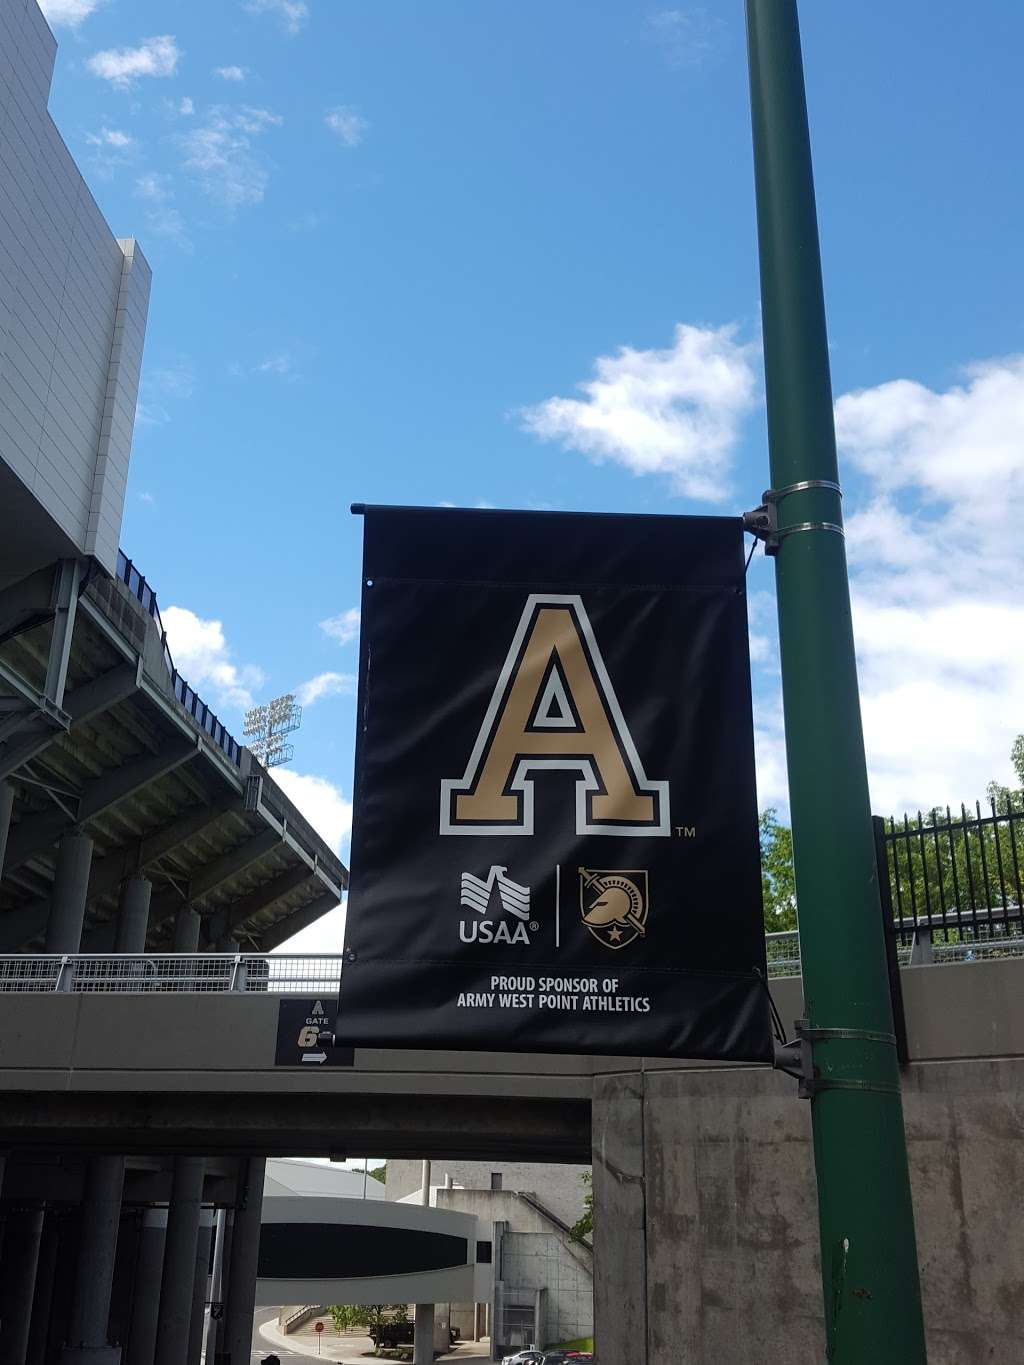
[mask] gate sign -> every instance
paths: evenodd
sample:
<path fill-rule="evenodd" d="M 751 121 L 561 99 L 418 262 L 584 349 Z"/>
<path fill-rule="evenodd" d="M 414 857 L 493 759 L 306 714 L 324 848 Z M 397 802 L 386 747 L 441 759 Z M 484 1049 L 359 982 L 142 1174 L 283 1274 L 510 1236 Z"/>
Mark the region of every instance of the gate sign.
<path fill-rule="evenodd" d="M 742 525 L 739 519 L 386 508 L 366 508 L 354 824 L 338 1038 L 349 1045 L 763 1060 L 771 1058 L 755 789 Z"/>

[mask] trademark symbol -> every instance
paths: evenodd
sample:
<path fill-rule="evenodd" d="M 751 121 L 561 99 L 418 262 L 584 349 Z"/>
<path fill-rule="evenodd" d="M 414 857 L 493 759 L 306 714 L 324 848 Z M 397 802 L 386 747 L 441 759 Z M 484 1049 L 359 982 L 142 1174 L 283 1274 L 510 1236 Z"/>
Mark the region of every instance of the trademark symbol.
<path fill-rule="evenodd" d="M 539 923 L 532 919 L 529 923 L 529 928 L 531 932 L 535 932 L 539 930 Z"/>
<path fill-rule="evenodd" d="M 677 837 L 692 838 L 696 837 L 696 828 L 692 826 L 675 826 Z"/>

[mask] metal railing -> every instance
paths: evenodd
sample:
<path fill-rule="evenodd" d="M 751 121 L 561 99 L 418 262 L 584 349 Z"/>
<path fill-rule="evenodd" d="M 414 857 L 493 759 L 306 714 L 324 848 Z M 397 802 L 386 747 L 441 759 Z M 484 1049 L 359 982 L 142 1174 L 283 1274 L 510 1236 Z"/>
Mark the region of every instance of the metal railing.
<path fill-rule="evenodd" d="M 242 747 L 176 669 L 167 641 L 155 592 L 123 551 L 119 550 L 117 560 L 117 576 L 151 617 L 159 630 L 164 661 L 169 673 L 175 697 L 196 722 L 213 741 L 236 765 L 240 765 Z"/>
<path fill-rule="evenodd" d="M 956 816 L 949 809 L 880 822 L 880 858 L 884 854 L 889 879 L 882 878 L 883 901 L 888 890 L 895 935 L 902 946 L 923 940 L 925 930 L 937 953 L 946 945 L 983 944 L 999 938 L 1017 940 L 1024 931 L 1024 812 L 1020 795 L 1006 792 L 991 801 L 985 814 L 979 802 L 971 813 L 964 805 Z"/>
<path fill-rule="evenodd" d="M 897 938 L 897 956 L 900 967 L 923 965 L 948 965 L 1003 958 L 1024 958 L 1024 932 L 1018 919 L 1008 922 L 994 917 L 980 926 L 977 938 L 966 927 L 958 940 L 953 932 L 959 922 L 954 912 L 946 922 L 917 923 L 912 919 L 897 921 L 894 927 Z M 796 930 L 766 934 L 767 963 L 769 978 L 801 976 L 799 937 Z M 935 937 L 949 933 L 950 937 Z"/>
<path fill-rule="evenodd" d="M 0 992 L 55 993 L 256 993 L 337 996 L 343 963 L 342 955 L 180 954 L 39 955 L 21 954 L 0 956 Z M 993 920 L 991 935 L 932 941 L 931 935 L 945 926 L 923 926 L 915 932 L 912 920 L 896 927 L 911 936 L 897 948 L 900 966 L 959 964 L 999 958 L 1024 958 L 1024 934 L 1018 921 L 1000 926 Z M 798 977 L 801 973 L 799 941 L 796 930 L 766 934 L 766 946 L 769 978 Z"/>
<path fill-rule="evenodd" d="M 0 957 L 0 992 L 129 993 L 260 993 L 338 996 L 342 961 L 341 955 L 208 954 L 196 955 L 13 955 Z"/>

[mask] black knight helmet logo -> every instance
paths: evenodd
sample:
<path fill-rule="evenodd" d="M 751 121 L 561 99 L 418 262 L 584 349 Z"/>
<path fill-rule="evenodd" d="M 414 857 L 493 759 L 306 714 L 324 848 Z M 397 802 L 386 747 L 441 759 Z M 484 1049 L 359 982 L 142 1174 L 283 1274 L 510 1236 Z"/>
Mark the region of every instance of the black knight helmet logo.
<path fill-rule="evenodd" d="M 594 870 L 580 867 L 579 871 L 580 881 L 580 904 L 582 920 L 592 935 L 607 948 L 620 949 L 646 936 L 649 911 L 648 874 L 646 870 Z"/>

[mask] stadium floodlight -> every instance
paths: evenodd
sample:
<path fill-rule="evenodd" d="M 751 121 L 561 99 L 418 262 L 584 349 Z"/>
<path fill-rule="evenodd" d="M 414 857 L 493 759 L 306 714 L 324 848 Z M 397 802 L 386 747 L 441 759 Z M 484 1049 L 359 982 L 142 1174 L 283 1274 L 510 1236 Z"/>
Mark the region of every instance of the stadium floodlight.
<path fill-rule="evenodd" d="M 285 736 L 296 731 L 301 725 L 302 707 L 297 704 L 294 694 L 284 694 L 268 703 L 251 709 L 245 713 L 243 735 L 247 738 L 250 751 L 267 768 L 279 766 L 291 760 L 294 751 L 292 744 L 285 742 Z"/>

